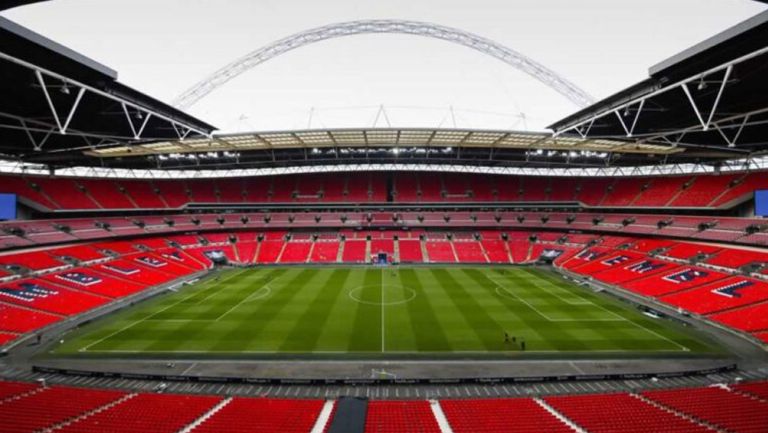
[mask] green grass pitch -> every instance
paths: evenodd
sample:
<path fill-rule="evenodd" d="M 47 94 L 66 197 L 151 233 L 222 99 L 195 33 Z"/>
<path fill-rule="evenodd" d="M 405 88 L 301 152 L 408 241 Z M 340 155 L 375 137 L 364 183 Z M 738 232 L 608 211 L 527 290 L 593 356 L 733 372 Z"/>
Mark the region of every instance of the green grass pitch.
<path fill-rule="evenodd" d="M 646 316 L 619 301 L 576 286 L 553 273 L 535 268 L 478 266 L 447 267 L 272 267 L 224 270 L 193 285 L 108 316 L 69 334 L 53 353 L 110 356 L 152 355 L 329 356 L 521 356 L 520 340 L 526 342 L 526 355 L 614 354 L 698 354 L 718 351 L 711 343 L 681 326 Z M 516 342 L 505 342 L 504 332 L 515 338 Z"/>

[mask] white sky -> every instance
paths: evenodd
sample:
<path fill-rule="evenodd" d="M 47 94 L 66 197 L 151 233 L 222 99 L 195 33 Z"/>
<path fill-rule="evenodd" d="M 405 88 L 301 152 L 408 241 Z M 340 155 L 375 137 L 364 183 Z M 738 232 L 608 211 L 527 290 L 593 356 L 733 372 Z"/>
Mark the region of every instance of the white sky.
<path fill-rule="evenodd" d="M 364 19 L 401 19 L 425 21 L 455 27 L 484 36 L 518 51 L 551 68 L 599 99 L 647 77 L 648 67 L 765 9 L 766 5 L 747 0 L 207 0 L 56 0 L 6 11 L 2 15 L 119 71 L 119 81 L 167 102 L 208 74 L 250 51 L 295 32 L 336 22 Z M 454 126 L 447 107 L 454 107 L 457 127 L 540 129 L 578 108 L 554 91 L 500 61 L 467 48 L 442 41 L 403 35 L 365 35 L 330 40 L 300 48 L 263 64 L 223 86 L 188 111 L 227 132 L 318 127 L 372 127 L 379 105 L 383 105 L 393 126 Z M 315 115 L 310 125 L 309 112 L 313 106 Z M 381 118 L 376 126 L 387 126 Z"/>

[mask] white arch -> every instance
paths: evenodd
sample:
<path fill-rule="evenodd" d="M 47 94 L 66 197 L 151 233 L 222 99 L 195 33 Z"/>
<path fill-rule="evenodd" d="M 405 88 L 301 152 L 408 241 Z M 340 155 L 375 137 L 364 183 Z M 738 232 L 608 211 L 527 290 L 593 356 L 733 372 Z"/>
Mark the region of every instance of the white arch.
<path fill-rule="evenodd" d="M 262 47 L 224 66 L 179 95 L 173 102 L 174 106 L 185 110 L 207 95 L 230 80 L 260 64 L 284 53 L 306 45 L 329 39 L 360 34 L 383 33 L 391 33 L 408 34 L 439 39 L 465 46 L 496 58 L 531 76 L 564 96 L 579 107 L 584 107 L 595 101 L 588 93 L 550 69 L 514 50 L 486 38 L 454 28 L 425 22 L 394 20 L 364 20 L 338 23 L 311 29 L 289 36 Z"/>

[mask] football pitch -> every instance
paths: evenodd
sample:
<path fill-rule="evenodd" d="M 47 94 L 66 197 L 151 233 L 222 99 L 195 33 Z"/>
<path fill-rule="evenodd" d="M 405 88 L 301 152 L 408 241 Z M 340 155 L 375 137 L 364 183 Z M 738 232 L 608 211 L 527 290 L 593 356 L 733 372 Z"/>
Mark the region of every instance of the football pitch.
<path fill-rule="evenodd" d="M 274 267 L 222 270 L 196 283 L 107 316 L 64 336 L 65 342 L 54 349 L 54 354 L 108 356 L 212 356 L 285 357 L 306 356 L 372 357 L 425 356 L 447 357 L 524 356 L 570 356 L 583 353 L 594 354 L 661 355 L 713 353 L 720 350 L 700 335 L 675 323 L 648 317 L 632 307 L 607 296 L 574 285 L 552 272 L 531 267 L 438 266 L 430 267 Z"/>

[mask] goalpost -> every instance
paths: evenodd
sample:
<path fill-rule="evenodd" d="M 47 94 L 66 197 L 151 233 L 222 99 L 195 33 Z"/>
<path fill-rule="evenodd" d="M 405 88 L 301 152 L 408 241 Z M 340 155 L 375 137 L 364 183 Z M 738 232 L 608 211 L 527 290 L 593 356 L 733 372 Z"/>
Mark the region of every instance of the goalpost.
<path fill-rule="evenodd" d="M 387 372 L 386 370 L 382 369 L 378 370 L 372 367 L 371 372 L 371 379 L 385 379 L 389 378 L 397 380 L 397 375 L 393 373 Z"/>

